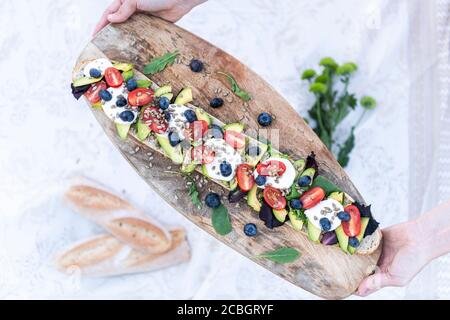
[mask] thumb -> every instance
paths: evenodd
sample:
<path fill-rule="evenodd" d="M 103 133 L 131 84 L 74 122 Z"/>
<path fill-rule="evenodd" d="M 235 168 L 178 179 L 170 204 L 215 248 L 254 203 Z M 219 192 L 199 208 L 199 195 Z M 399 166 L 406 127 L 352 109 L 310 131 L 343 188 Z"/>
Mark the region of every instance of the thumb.
<path fill-rule="evenodd" d="M 364 279 L 361 283 L 356 293 L 358 295 L 362 296 L 366 296 L 384 287 L 388 286 L 393 285 L 393 280 L 389 274 L 384 272 L 380 272 L 372 275 Z"/>
<path fill-rule="evenodd" d="M 136 12 L 137 8 L 136 2 L 134 1 L 125 1 L 118 10 L 114 13 L 110 14 L 107 18 L 109 22 L 114 23 L 120 23 L 125 21 L 132 15 Z"/>

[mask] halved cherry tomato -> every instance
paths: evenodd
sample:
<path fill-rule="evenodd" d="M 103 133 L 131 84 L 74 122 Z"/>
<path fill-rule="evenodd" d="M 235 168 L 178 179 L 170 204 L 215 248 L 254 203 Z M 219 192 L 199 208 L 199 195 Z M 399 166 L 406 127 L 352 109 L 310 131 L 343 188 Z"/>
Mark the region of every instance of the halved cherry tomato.
<path fill-rule="evenodd" d="M 282 176 L 286 170 L 286 167 L 284 163 L 280 161 L 276 160 L 271 160 L 258 164 L 257 169 L 258 174 L 262 176 L 269 176 L 273 177 L 278 176 Z"/>
<path fill-rule="evenodd" d="M 193 141 L 197 141 L 201 140 L 203 136 L 208 130 L 208 122 L 204 120 L 197 120 L 189 124 L 189 129 L 188 127 L 189 134 L 191 138 Z"/>
<path fill-rule="evenodd" d="M 113 67 L 110 67 L 105 70 L 104 76 L 107 83 L 110 87 L 114 87 L 115 88 L 120 87 L 123 83 L 123 77 L 119 70 Z"/>
<path fill-rule="evenodd" d="M 94 104 L 100 102 L 101 98 L 99 97 L 99 93 L 102 89 L 103 90 L 107 89 L 107 85 L 104 81 L 100 81 L 102 82 L 95 83 L 91 85 L 84 95 L 91 104 Z"/>
<path fill-rule="evenodd" d="M 245 137 L 243 133 L 238 132 L 230 130 L 226 130 L 224 134 L 224 140 L 231 146 L 235 149 L 240 149 L 244 147 L 245 145 Z"/>
<path fill-rule="evenodd" d="M 143 106 L 152 102 L 154 98 L 154 93 L 151 89 L 145 88 L 137 88 L 128 94 L 128 101 L 131 106 Z"/>
<path fill-rule="evenodd" d="M 215 155 L 214 151 L 205 146 L 198 146 L 191 149 L 191 156 L 194 163 L 202 164 L 206 164 L 210 163 L 214 161 Z"/>
<path fill-rule="evenodd" d="M 247 164 L 241 164 L 237 166 L 236 171 L 237 180 L 239 188 L 243 191 L 247 191 L 251 190 L 255 183 L 254 178 L 252 172 L 253 170 L 251 166 Z"/>
<path fill-rule="evenodd" d="M 343 230 L 346 235 L 350 237 L 355 237 L 359 235 L 361 231 L 361 218 L 359 209 L 354 205 L 349 205 L 344 208 L 345 212 L 349 213 L 350 217 L 350 221 L 343 221 L 342 224 Z"/>
<path fill-rule="evenodd" d="M 276 210 L 281 210 L 285 208 L 286 206 L 286 200 L 284 196 L 282 195 L 281 191 L 275 188 L 270 186 L 266 186 L 263 193 L 264 199 L 267 204 L 271 207 Z"/>
<path fill-rule="evenodd" d="M 309 209 L 313 207 L 323 200 L 325 196 L 325 191 L 320 187 L 315 187 L 307 191 L 300 197 L 300 201 L 302 202 L 303 209 Z"/>
<path fill-rule="evenodd" d="M 152 131 L 159 134 L 163 133 L 167 131 L 168 125 L 167 121 L 164 116 L 164 115 L 158 107 L 145 107 L 141 112 L 142 116 L 142 120 L 150 129 Z"/>

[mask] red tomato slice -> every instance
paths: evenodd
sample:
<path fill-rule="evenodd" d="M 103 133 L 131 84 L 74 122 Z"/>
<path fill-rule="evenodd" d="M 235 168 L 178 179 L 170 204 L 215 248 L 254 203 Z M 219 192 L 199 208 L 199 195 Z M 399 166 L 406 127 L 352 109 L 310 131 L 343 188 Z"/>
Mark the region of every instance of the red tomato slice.
<path fill-rule="evenodd" d="M 325 198 L 325 191 L 320 187 L 314 187 L 303 194 L 300 198 L 301 201 L 303 206 L 303 209 L 309 209 L 315 206 L 316 205 Z"/>
<path fill-rule="evenodd" d="M 107 88 L 107 84 L 103 81 L 100 82 L 92 84 L 85 94 L 84 95 L 92 105 L 93 104 L 100 102 L 101 98 L 99 96 L 99 92 L 102 90 L 106 90 Z"/>
<path fill-rule="evenodd" d="M 231 146 L 235 149 L 240 149 L 244 147 L 245 145 L 245 137 L 243 133 L 241 133 L 234 131 L 230 130 L 226 130 L 224 134 L 224 140 Z"/>
<path fill-rule="evenodd" d="M 131 106 L 143 106 L 152 102 L 154 98 L 154 93 L 151 89 L 145 88 L 137 88 L 128 94 L 128 101 Z"/>
<path fill-rule="evenodd" d="M 202 139 L 204 135 L 208 130 L 208 122 L 204 120 L 197 120 L 189 124 L 189 135 L 193 141 L 198 141 Z"/>
<path fill-rule="evenodd" d="M 272 176 L 270 177 L 278 176 L 282 176 L 286 170 L 286 167 L 284 163 L 280 161 L 275 160 L 271 160 L 263 163 L 258 164 L 257 169 L 258 174 L 264 176 Z"/>
<path fill-rule="evenodd" d="M 196 163 L 203 164 L 207 164 L 213 162 L 215 155 L 214 151 L 213 151 L 208 148 L 204 146 L 198 146 L 191 149 L 191 157 L 195 164 Z"/>
<path fill-rule="evenodd" d="M 237 166 L 236 170 L 237 180 L 239 188 L 243 191 L 247 191 L 251 190 L 255 183 L 254 178 L 252 172 L 253 170 L 251 166 L 247 164 L 241 164 Z"/>
<path fill-rule="evenodd" d="M 105 70 L 104 76 L 107 83 L 110 87 L 114 87 L 115 88 L 120 87 L 123 83 L 123 77 L 120 71 L 117 69 L 113 67 L 110 67 Z"/>
<path fill-rule="evenodd" d="M 271 207 L 276 210 L 281 210 L 285 208 L 286 206 L 286 200 L 284 196 L 282 195 L 281 191 L 275 188 L 270 186 L 266 186 L 263 193 L 264 199 L 267 204 Z"/>
<path fill-rule="evenodd" d="M 141 112 L 142 116 L 142 120 L 150 129 L 152 131 L 159 134 L 166 132 L 168 128 L 168 124 L 166 119 L 165 119 L 164 115 L 158 107 L 145 107 Z"/>
<path fill-rule="evenodd" d="M 355 237 L 359 235 L 361 231 L 361 219 L 359 209 L 354 205 L 349 205 L 344 208 L 345 212 L 349 213 L 350 217 L 350 219 L 348 222 L 344 221 L 342 223 L 343 230 L 346 235 L 350 237 Z"/>

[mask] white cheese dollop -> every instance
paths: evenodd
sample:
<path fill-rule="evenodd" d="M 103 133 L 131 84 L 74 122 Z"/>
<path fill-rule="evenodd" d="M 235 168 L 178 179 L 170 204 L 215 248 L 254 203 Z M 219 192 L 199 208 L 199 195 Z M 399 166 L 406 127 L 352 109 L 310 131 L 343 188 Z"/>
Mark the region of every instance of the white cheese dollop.
<path fill-rule="evenodd" d="M 214 161 L 208 164 L 205 164 L 205 168 L 207 173 L 210 178 L 223 181 L 231 181 L 234 177 L 237 166 L 243 162 L 240 154 L 233 148 L 222 139 L 214 138 L 207 140 L 204 144 L 204 146 L 215 152 Z M 227 177 L 222 176 L 220 169 L 220 164 L 224 161 L 228 162 L 231 166 L 233 172 Z"/>
<path fill-rule="evenodd" d="M 264 189 L 268 185 L 278 189 L 289 189 L 293 184 L 295 180 L 296 176 L 296 171 L 293 165 L 288 159 L 275 157 L 272 157 L 262 162 L 267 162 L 273 160 L 279 161 L 283 163 L 286 167 L 286 171 L 281 176 L 277 177 L 273 177 L 267 176 L 265 185 L 259 186 L 257 187 Z M 258 175 L 257 169 L 254 172 L 255 179 Z"/>
<path fill-rule="evenodd" d="M 111 87 L 106 90 L 112 95 L 112 99 L 109 101 L 102 101 L 102 106 L 103 110 L 107 116 L 117 124 L 131 124 L 135 122 L 139 113 L 136 108 L 132 108 L 128 105 L 121 107 L 116 106 L 116 102 L 119 97 L 122 96 L 126 99 L 128 98 L 128 92 L 125 85 L 125 84 L 117 88 L 113 88 Z M 133 112 L 134 116 L 133 121 L 129 122 L 124 121 L 119 117 L 120 113 L 127 110 Z"/>
<path fill-rule="evenodd" d="M 324 218 L 328 218 L 331 224 L 331 229 L 328 231 L 333 231 L 341 225 L 341 220 L 337 216 L 339 212 L 344 211 L 344 209 L 341 203 L 333 199 L 328 199 L 322 201 L 312 208 L 305 210 L 305 214 L 310 222 L 317 228 L 322 229 L 320 223 L 320 219 Z"/>
<path fill-rule="evenodd" d="M 113 66 L 111 62 L 107 59 L 103 58 L 101 58 L 92 61 L 85 65 L 83 71 L 83 75 L 86 77 L 90 77 L 90 70 L 93 68 L 97 69 L 101 72 L 102 76 L 103 76 L 106 69 Z"/>

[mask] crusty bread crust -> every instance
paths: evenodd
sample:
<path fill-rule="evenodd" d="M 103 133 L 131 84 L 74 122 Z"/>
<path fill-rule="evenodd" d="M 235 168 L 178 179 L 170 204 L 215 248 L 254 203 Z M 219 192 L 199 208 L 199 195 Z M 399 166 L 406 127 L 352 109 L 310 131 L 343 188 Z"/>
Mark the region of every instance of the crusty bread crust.
<path fill-rule="evenodd" d="M 369 255 L 376 251 L 380 245 L 382 240 L 382 233 L 380 229 L 381 228 L 377 228 L 373 234 L 369 236 L 366 236 L 361 242 L 359 247 L 357 248 L 356 253 L 360 255 Z"/>

